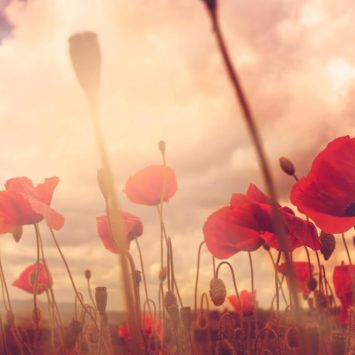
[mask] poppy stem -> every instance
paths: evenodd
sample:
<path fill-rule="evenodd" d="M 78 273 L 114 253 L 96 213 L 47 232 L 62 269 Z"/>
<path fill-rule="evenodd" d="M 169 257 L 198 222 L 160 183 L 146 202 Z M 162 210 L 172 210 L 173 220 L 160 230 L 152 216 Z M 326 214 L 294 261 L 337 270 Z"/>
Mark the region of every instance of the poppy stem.
<path fill-rule="evenodd" d="M 322 270 L 322 266 L 320 260 L 319 255 L 317 250 L 315 250 L 315 254 L 316 254 L 318 268 L 319 276 L 319 290 L 322 292 L 324 292 L 323 281 Z"/>
<path fill-rule="evenodd" d="M 216 7 L 208 7 L 208 10 L 219 49 L 221 55 L 229 78 L 235 92 L 236 98 L 239 103 L 255 149 L 257 154 L 262 173 L 269 197 L 270 197 L 273 211 L 274 221 L 274 226 L 281 250 L 284 256 L 290 280 L 290 292 L 292 296 L 294 305 L 295 317 L 299 319 L 300 313 L 299 311 L 300 307 L 297 292 L 295 276 L 291 260 L 287 252 L 288 247 L 286 237 L 286 232 L 284 224 L 277 200 L 277 195 L 271 171 L 268 164 L 254 116 L 243 89 L 236 70 L 233 65 L 220 26 Z"/>
<path fill-rule="evenodd" d="M 221 266 L 225 265 L 228 266 L 231 272 L 234 289 L 235 292 L 240 306 L 240 326 L 242 333 L 243 331 L 243 304 L 241 300 L 240 295 L 238 291 L 236 279 L 234 270 L 232 266 L 229 262 L 225 261 L 223 261 L 217 265 L 216 274 L 216 278 L 218 278 L 219 271 L 221 267 Z"/>
<path fill-rule="evenodd" d="M 194 306 L 195 314 L 196 316 L 197 308 L 197 298 L 198 286 L 199 276 L 200 266 L 201 250 L 203 246 L 205 243 L 205 241 L 202 241 L 199 246 L 198 250 L 197 259 L 197 268 L 195 280 L 194 297 Z M 215 276 L 215 271 L 214 274 Z"/>
<path fill-rule="evenodd" d="M 346 242 L 345 235 L 344 233 L 340 234 L 342 235 L 342 238 L 343 244 L 345 248 L 347 254 L 348 260 L 350 265 L 352 265 L 352 262 L 348 247 Z"/>
<path fill-rule="evenodd" d="M 87 278 L 87 288 L 89 296 L 90 299 L 92 303 L 94 308 L 97 309 L 96 304 L 96 303 L 93 296 L 91 287 L 91 283 L 90 278 Z"/>
<path fill-rule="evenodd" d="M 251 287 L 253 302 L 254 306 L 254 310 L 253 314 L 255 329 L 255 336 L 257 336 L 258 330 L 258 325 L 257 308 L 255 291 L 254 276 L 254 271 L 252 257 L 251 252 L 248 252 L 249 263 L 250 267 L 251 279 Z"/>

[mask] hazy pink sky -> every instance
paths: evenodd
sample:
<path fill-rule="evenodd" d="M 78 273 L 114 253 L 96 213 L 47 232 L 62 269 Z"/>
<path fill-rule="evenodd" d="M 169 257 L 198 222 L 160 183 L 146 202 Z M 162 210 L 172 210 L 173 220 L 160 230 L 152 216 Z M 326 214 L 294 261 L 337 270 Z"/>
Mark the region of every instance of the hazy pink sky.
<path fill-rule="evenodd" d="M 53 206 L 66 216 L 66 224 L 58 237 L 80 287 L 85 292 L 83 272 L 87 267 L 93 270 L 93 284 L 109 286 L 111 307 L 122 307 L 122 301 L 118 297 L 116 257 L 105 250 L 96 234 L 95 217 L 105 210 L 96 181 L 96 170 L 99 164 L 85 100 L 74 77 L 69 58 L 67 38 L 75 32 L 89 30 L 97 32 L 101 43 L 103 60 L 102 97 L 103 124 L 120 192 L 129 175 L 147 165 L 160 163 L 157 141 L 166 140 L 168 163 L 177 173 L 179 191 L 166 208 L 166 225 L 174 244 L 176 273 L 182 295 L 187 302 L 191 302 L 197 248 L 202 239 L 202 225 L 208 214 L 228 203 L 231 192 L 244 192 L 250 182 L 262 186 L 259 171 L 252 148 L 218 53 L 204 6 L 200 0 L 132 0 L 128 1 L 102 0 L 31 0 L 27 2 L 13 0 L 4 10 L 15 27 L 11 36 L 0 44 L 0 182 L 4 183 L 8 178 L 26 175 L 37 183 L 50 176 L 59 176 L 61 181 L 54 195 Z M 311 0 L 307 1 L 281 0 L 221 0 L 220 14 L 224 32 L 257 118 L 282 198 L 286 201 L 293 181 L 279 172 L 277 157 L 286 155 L 296 163 L 299 176 L 307 172 L 313 157 L 330 140 L 340 135 L 355 134 L 354 106 L 355 50 L 352 44 L 355 33 L 355 7 L 352 0 Z M 141 239 L 152 298 L 157 294 L 156 280 L 159 269 L 159 227 L 155 208 L 132 205 L 121 192 L 120 200 L 124 209 L 141 217 L 146 229 Z M 33 228 L 27 226 L 20 244 L 15 244 L 10 235 L 1 236 L 0 247 L 8 280 L 13 281 L 25 266 L 35 261 L 35 240 Z M 54 276 L 55 288 L 59 300 L 71 301 L 74 297 L 60 259 L 43 224 L 47 257 Z M 269 261 L 261 251 L 254 254 L 257 278 L 256 285 L 261 303 L 266 304 L 272 296 L 269 285 L 273 277 Z M 231 259 L 236 268 L 240 289 L 250 288 L 247 255 L 239 254 Z M 206 288 L 211 275 L 210 256 L 205 252 L 202 259 L 202 282 Z M 10 291 L 14 298 L 30 297 L 11 286 Z"/>

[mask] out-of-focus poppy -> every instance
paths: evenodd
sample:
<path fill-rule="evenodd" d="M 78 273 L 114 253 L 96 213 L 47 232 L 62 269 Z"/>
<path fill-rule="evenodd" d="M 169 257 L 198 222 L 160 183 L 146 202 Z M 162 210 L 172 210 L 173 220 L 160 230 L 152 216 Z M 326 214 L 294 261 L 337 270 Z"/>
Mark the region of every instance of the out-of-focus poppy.
<path fill-rule="evenodd" d="M 244 290 L 240 292 L 240 303 L 237 296 L 235 295 L 228 296 L 228 299 L 236 313 L 239 314 L 243 311 L 243 315 L 251 315 L 254 311 L 256 305 L 254 303 L 254 298 L 256 298 L 256 290 L 254 290 L 254 295 L 253 293 L 246 290 Z"/>
<path fill-rule="evenodd" d="M 37 262 L 29 266 L 19 275 L 18 279 L 13 282 L 13 285 L 29 293 L 33 293 L 37 290 L 36 294 L 40 294 L 52 286 L 53 281 L 51 276 L 47 272 L 44 263 L 40 261 L 37 267 Z M 37 282 L 37 288 L 35 287 Z"/>
<path fill-rule="evenodd" d="M 175 173 L 172 169 L 163 165 L 155 165 L 147 167 L 133 175 L 127 180 L 124 192 L 125 192 L 129 200 L 137 204 L 150 205 L 155 205 L 159 204 L 161 200 L 167 202 L 174 196 L 177 190 L 177 185 Z"/>
<path fill-rule="evenodd" d="M 293 262 L 292 264 L 298 290 L 304 294 L 302 295 L 308 296 L 311 291 L 308 287 L 308 282 L 313 272 L 313 265 L 308 263 L 309 262 Z M 287 272 L 287 263 L 283 263 L 278 266 L 278 271 L 286 276 L 286 279 L 289 283 L 289 280 Z"/>
<path fill-rule="evenodd" d="M 335 292 L 341 303 L 339 315 L 339 320 L 343 323 L 347 323 L 348 319 L 348 308 L 355 305 L 355 300 L 355 265 L 339 265 L 334 268 L 333 275 L 333 281 Z"/>
<path fill-rule="evenodd" d="M 273 211 L 269 198 L 254 185 L 250 185 L 246 194 L 237 193 L 232 195 L 231 201 L 231 205 L 223 208 L 215 212 L 207 218 L 203 228 L 206 244 L 211 253 L 218 258 L 227 258 L 240 251 L 252 251 L 257 249 L 265 242 L 270 246 L 279 250 L 280 248 L 274 226 L 273 221 Z M 292 210 L 286 207 L 280 208 L 280 212 L 286 226 L 288 250 L 292 251 L 296 248 L 304 245 L 316 250 L 320 248 L 320 244 L 316 229 L 313 224 L 295 216 Z"/>
<path fill-rule="evenodd" d="M 125 248 L 128 252 L 130 246 L 130 242 L 143 234 L 143 225 L 140 219 L 136 216 L 127 212 L 122 212 L 124 234 L 125 244 Z M 118 253 L 118 249 L 113 240 L 111 235 L 108 217 L 105 215 L 96 218 L 97 224 L 97 228 L 98 234 L 104 245 L 106 249 L 114 253 Z"/>
<path fill-rule="evenodd" d="M 44 183 L 34 186 L 31 180 L 26 177 L 21 177 L 8 180 L 5 185 L 6 191 L 0 191 L 0 233 L 10 232 L 23 225 L 38 223 L 44 218 L 47 222 L 48 226 L 57 230 L 61 228 L 64 224 L 64 217 L 53 209 L 50 206 L 54 190 L 59 181 L 59 177 L 54 177 L 45 179 Z"/>
<path fill-rule="evenodd" d="M 314 159 L 311 169 L 307 176 L 300 179 L 294 186 L 291 192 L 291 202 L 299 208 L 300 212 L 307 214 L 315 223 L 320 229 L 327 233 L 342 233 L 352 228 L 355 224 L 355 139 L 348 136 L 344 136 L 336 139 L 329 143 L 325 149 Z"/>
<path fill-rule="evenodd" d="M 158 332 L 156 333 L 161 335 L 161 322 L 159 319 L 155 319 L 147 313 L 142 319 L 142 329 L 144 334 L 147 338 L 154 332 Z M 131 338 L 129 328 L 127 323 L 122 323 L 118 328 L 118 336 L 126 341 L 130 340 Z"/>

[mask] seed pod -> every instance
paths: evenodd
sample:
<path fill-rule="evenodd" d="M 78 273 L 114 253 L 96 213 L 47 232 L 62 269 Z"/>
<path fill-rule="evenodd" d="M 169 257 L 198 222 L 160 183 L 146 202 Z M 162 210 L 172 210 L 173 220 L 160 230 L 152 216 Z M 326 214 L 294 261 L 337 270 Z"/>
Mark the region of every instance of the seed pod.
<path fill-rule="evenodd" d="M 206 5 L 210 11 L 215 11 L 216 9 L 217 4 L 217 0 L 202 0 Z"/>
<path fill-rule="evenodd" d="M 85 277 L 85 278 L 89 280 L 90 279 L 92 275 L 91 270 L 87 269 L 86 269 L 84 273 Z"/>
<path fill-rule="evenodd" d="M 279 160 L 280 165 L 282 170 L 288 175 L 293 176 L 295 173 L 295 168 L 293 163 L 288 159 L 284 157 L 281 157 Z"/>
<path fill-rule="evenodd" d="M 83 32 L 72 35 L 69 39 L 69 50 L 72 64 L 78 80 L 83 90 L 89 95 L 95 92 L 99 88 L 100 82 L 101 60 L 101 54 L 98 39 L 96 33 L 90 32 Z"/>
<path fill-rule="evenodd" d="M 163 155 L 165 154 L 166 146 L 166 145 L 165 141 L 162 140 L 158 142 L 158 147 L 160 151 Z"/>
<path fill-rule="evenodd" d="M 180 311 L 180 316 L 185 328 L 188 330 L 190 330 L 192 323 L 192 316 L 191 307 L 182 307 Z"/>
<path fill-rule="evenodd" d="M 321 245 L 320 252 L 322 253 L 325 260 L 328 260 L 332 254 L 335 249 L 336 244 L 334 235 L 325 233 L 322 231 L 320 234 L 320 241 Z"/>
<path fill-rule="evenodd" d="M 317 287 L 318 283 L 316 279 L 314 277 L 310 277 L 308 281 L 307 282 L 307 286 L 310 291 L 314 291 Z"/>
<path fill-rule="evenodd" d="M 10 325 L 10 326 L 14 324 L 15 318 L 15 317 L 13 312 L 9 310 L 8 312 L 7 310 L 6 317 L 8 325 Z"/>
<path fill-rule="evenodd" d="M 108 180 L 107 175 L 104 169 L 98 169 L 97 172 L 97 179 L 100 190 L 102 194 L 106 201 L 108 199 L 110 192 Z"/>
<path fill-rule="evenodd" d="M 96 287 L 95 291 L 95 295 L 96 305 L 99 312 L 101 316 L 103 316 L 105 312 L 107 304 L 107 288 L 105 287 Z"/>
<path fill-rule="evenodd" d="M 36 324 L 38 324 L 42 318 L 40 309 L 37 307 L 38 308 L 34 308 L 32 312 L 32 321 Z"/>
<path fill-rule="evenodd" d="M 169 307 L 173 306 L 177 306 L 177 299 L 175 295 L 172 291 L 167 291 L 165 294 L 164 300 L 165 308 L 168 310 Z"/>
<path fill-rule="evenodd" d="M 17 227 L 12 233 L 13 237 L 16 242 L 19 242 L 21 240 L 23 233 L 23 227 L 21 226 Z"/>
<path fill-rule="evenodd" d="M 225 300 L 226 296 L 226 288 L 224 283 L 221 279 L 217 278 L 213 278 L 210 282 L 210 289 L 209 291 L 210 297 L 213 303 L 217 306 L 219 306 L 223 304 Z"/>
<path fill-rule="evenodd" d="M 179 310 L 177 305 L 169 305 L 171 306 L 167 307 L 167 311 L 169 314 L 173 324 L 176 329 L 179 325 L 179 318 L 180 320 L 179 314 Z"/>
<path fill-rule="evenodd" d="M 160 270 L 159 275 L 159 279 L 160 281 L 164 281 L 166 279 L 167 273 L 167 267 L 164 267 Z"/>

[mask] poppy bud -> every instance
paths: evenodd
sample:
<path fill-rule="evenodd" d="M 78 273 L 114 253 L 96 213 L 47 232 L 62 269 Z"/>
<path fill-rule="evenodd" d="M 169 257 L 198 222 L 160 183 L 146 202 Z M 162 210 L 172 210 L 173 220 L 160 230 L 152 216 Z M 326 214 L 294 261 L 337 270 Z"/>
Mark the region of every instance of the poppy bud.
<path fill-rule="evenodd" d="M 13 237 L 16 242 L 19 242 L 22 236 L 23 232 L 23 227 L 21 226 L 17 227 L 12 233 Z"/>
<path fill-rule="evenodd" d="M 96 287 L 95 292 L 95 297 L 97 308 L 101 316 L 103 316 L 105 312 L 107 304 L 107 291 L 106 287 Z"/>
<path fill-rule="evenodd" d="M 188 330 L 191 328 L 192 322 L 192 316 L 191 307 L 182 307 L 180 311 L 180 316 L 183 323 L 186 329 Z"/>
<path fill-rule="evenodd" d="M 109 190 L 110 192 L 109 185 L 107 175 L 104 169 L 98 169 L 97 172 L 97 179 L 100 190 L 105 200 L 107 200 L 109 196 Z"/>
<path fill-rule="evenodd" d="M 162 140 L 158 142 L 158 147 L 160 151 L 163 155 L 165 154 L 166 146 L 166 145 L 165 141 Z"/>
<path fill-rule="evenodd" d="M 264 242 L 263 247 L 266 251 L 270 250 L 270 245 L 267 243 L 265 243 Z"/>
<path fill-rule="evenodd" d="M 284 157 L 281 157 L 279 160 L 280 165 L 282 170 L 288 175 L 293 176 L 295 173 L 295 168 L 293 163 L 288 159 Z"/>
<path fill-rule="evenodd" d="M 334 235 L 325 233 L 322 231 L 320 234 L 320 241 L 321 245 L 320 252 L 322 253 L 325 260 L 328 260 L 332 254 L 335 249 L 336 244 Z"/>
<path fill-rule="evenodd" d="M 142 279 L 141 275 L 141 271 L 137 270 L 134 270 L 133 277 L 134 280 L 137 285 L 139 286 L 140 283 Z"/>
<path fill-rule="evenodd" d="M 100 47 L 96 33 L 90 32 L 83 32 L 72 35 L 69 39 L 69 50 L 72 64 L 78 80 L 83 90 L 90 95 L 94 93 L 99 87 L 100 82 L 101 58 Z"/>
<path fill-rule="evenodd" d="M 165 295 L 164 300 L 165 307 L 167 310 L 172 306 L 177 306 L 177 301 L 176 297 L 174 293 L 170 291 L 167 291 Z"/>
<path fill-rule="evenodd" d="M 13 325 L 15 320 L 15 317 L 13 312 L 9 310 L 8 312 L 7 310 L 6 317 L 8 325 Z"/>
<path fill-rule="evenodd" d="M 314 277 L 310 277 L 307 283 L 307 286 L 310 291 L 314 291 L 317 287 L 317 283 L 318 284 L 316 279 Z"/>
<path fill-rule="evenodd" d="M 179 314 L 179 310 L 177 304 L 173 304 L 168 307 L 167 306 L 167 311 L 169 314 L 173 324 L 176 329 L 179 325 L 179 318 L 180 320 Z"/>
<path fill-rule="evenodd" d="M 92 270 L 86 269 L 84 273 L 86 279 L 89 280 L 90 279 L 92 275 L 91 271 Z"/>
<path fill-rule="evenodd" d="M 210 292 L 209 290 L 210 297 L 213 303 L 217 306 L 219 306 L 223 304 L 225 300 L 226 296 L 226 288 L 224 283 L 221 279 L 217 278 L 213 278 L 210 282 Z"/>
<path fill-rule="evenodd" d="M 161 342 L 159 336 L 155 333 L 154 333 L 150 335 L 148 339 L 148 350 L 149 354 L 159 354 L 161 350 Z"/>
<path fill-rule="evenodd" d="M 42 318 L 41 316 L 41 312 L 39 308 L 37 307 L 33 309 L 32 314 L 32 321 L 36 324 L 38 324 Z"/>
<path fill-rule="evenodd" d="M 164 267 L 160 270 L 159 275 L 159 279 L 160 281 L 164 281 L 166 279 L 167 273 L 167 267 Z"/>

